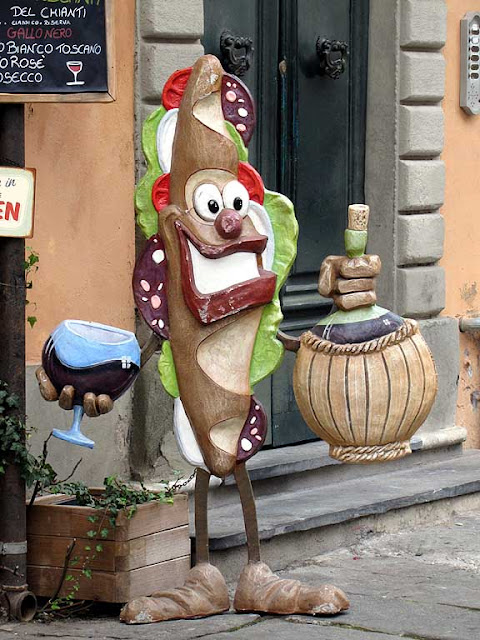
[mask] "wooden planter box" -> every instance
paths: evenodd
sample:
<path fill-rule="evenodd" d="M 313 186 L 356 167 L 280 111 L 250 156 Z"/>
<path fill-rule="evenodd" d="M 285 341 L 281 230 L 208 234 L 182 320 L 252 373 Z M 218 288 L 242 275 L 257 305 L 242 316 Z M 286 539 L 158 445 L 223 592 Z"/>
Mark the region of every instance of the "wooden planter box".
<path fill-rule="evenodd" d="M 135 597 L 151 595 L 154 591 L 179 586 L 183 583 L 190 566 L 190 544 L 188 522 L 188 500 L 186 495 L 175 495 L 174 505 L 153 502 L 140 505 L 130 521 L 123 512 L 117 517 L 116 526 L 112 527 L 107 517 L 101 527 L 109 530 L 107 537 L 94 540 L 88 537 L 87 532 L 99 528 L 100 522 L 93 524 L 88 520 L 88 516 L 102 516 L 104 512 L 92 508 L 72 505 L 72 496 L 58 495 L 37 498 L 28 515 L 28 582 L 31 589 L 37 596 L 51 597 L 55 592 L 61 578 L 67 550 L 73 538 L 77 541 L 71 557 L 78 556 L 79 562 L 68 570 L 68 574 L 79 578 L 79 590 L 75 597 L 79 599 L 94 600 L 116 603 L 124 603 Z M 94 550 L 97 543 L 102 543 L 103 549 L 87 566 L 92 572 L 91 580 L 83 575 L 81 570 L 85 556 L 93 554 L 84 548 L 89 545 Z M 72 582 L 65 582 L 60 595 L 66 595 L 71 591 Z"/>

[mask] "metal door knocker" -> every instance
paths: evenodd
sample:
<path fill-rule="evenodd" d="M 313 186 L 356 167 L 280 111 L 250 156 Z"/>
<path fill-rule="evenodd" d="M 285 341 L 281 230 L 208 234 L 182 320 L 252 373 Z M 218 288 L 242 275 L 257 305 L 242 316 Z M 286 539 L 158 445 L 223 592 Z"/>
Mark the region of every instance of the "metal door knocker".
<path fill-rule="evenodd" d="M 253 51 L 254 51 L 252 38 L 245 36 L 238 36 L 227 30 L 221 33 L 220 42 L 220 48 L 222 56 L 222 64 L 226 71 L 240 77 L 244 75 L 249 69 L 251 65 Z"/>
<path fill-rule="evenodd" d="M 349 47 L 346 42 L 337 40 L 330 40 L 319 36 L 316 43 L 316 52 L 320 62 L 320 67 L 319 71 L 320 75 L 326 75 L 335 80 L 340 78 L 346 69 L 347 59 L 349 52 Z"/>

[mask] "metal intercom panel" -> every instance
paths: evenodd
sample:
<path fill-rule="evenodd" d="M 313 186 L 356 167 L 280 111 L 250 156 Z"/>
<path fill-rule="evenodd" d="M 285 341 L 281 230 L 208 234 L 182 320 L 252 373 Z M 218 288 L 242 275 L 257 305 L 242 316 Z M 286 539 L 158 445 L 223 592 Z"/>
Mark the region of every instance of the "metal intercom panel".
<path fill-rule="evenodd" d="M 460 92 L 460 106 L 470 115 L 476 115 L 480 113 L 480 12 L 467 12 L 461 22 L 461 69 Z"/>

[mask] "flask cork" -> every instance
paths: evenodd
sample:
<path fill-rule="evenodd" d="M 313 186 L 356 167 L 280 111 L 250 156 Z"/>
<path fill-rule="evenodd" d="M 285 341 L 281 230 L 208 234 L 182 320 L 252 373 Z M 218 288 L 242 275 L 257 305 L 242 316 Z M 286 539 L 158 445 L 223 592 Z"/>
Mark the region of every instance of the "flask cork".
<path fill-rule="evenodd" d="M 348 229 L 356 231 L 367 231 L 368 226 L 369 214 L 370 209 L 368 205 L 362 204 L 351 204 L 348 209 Z"/>
<path fill-rule="evenodd" d="M 367 232 L 369 216 L 369 206 L 364 204 L 351 204 L 348 209 L 348 226 L 345 232 L 345 241 L 346 253 L 350 258 L 362 256 L 365 252 L 368 238 Z"/>

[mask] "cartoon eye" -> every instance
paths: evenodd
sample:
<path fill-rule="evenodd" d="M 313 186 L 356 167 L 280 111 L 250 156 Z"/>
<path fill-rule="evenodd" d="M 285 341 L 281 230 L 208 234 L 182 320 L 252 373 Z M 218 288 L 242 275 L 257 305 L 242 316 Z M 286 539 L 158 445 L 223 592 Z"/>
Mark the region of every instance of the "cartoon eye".
<path fill-rule="evenodd" d="M 201 184 L 194 192 L 193 202 L 195 211 L 200 217 L 206 221 L 214 221 L 217 215 L 223 208 L 223 201 L 219 190 L 214 184 Z"/>
<path fill-rule="evenodd" d="M 246 215 L 249 207 L 249 195 L 247 190 L 239 181 L 231 181 L 223 188 L 223 200 L 226 208 L 232 209 L 238 212 L 243 217 Z"/>

